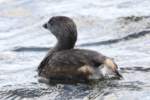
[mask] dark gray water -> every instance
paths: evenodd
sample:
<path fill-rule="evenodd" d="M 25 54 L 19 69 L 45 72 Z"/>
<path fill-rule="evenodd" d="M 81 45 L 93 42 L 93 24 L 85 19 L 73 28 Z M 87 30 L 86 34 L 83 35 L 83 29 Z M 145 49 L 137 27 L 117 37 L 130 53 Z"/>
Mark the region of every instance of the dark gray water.
<path fill-rule="evenodd" d="M 68 100 L 150 100 L 150 5 L 150 0 L 133 0 L 135 1 L 127 0 L 94 0 L 90 1 L 72 0 L 31 0 L 0 0 L 0 71 L 0 99 L 3 100 Z M 52 47 L 56 42 L 55 38 L 46 30 L 42 28 L 42 24 L 46 22 L 50 17 L 57 15 L 65 15 L 73 18 L 77 25 L 78 29 L 78 41 L 76 45 L 79 48 L 83 48 L 95 50 L 115 59 L 120 68 L 120 72 L 121 72 L 124 78 L 121 80 L 103 80 L 89 84 L 66 84 L 48 85 L 43 83 L 39 83 L 36 70 L 38 65 L 43 58 L 47 52 L 49 47 Z"/>

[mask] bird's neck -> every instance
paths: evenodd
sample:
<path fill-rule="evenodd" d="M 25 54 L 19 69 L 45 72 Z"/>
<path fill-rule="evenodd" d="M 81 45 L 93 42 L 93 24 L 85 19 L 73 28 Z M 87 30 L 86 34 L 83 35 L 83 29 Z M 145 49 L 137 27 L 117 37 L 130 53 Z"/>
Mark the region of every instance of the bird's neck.
<path fill-rule="evenodd" d="M 55 45 L 54 49 L 57 51 L 65 50 L 74 48 L 76 40 L 68 39 L 60 39 L 62 40 L 58 40 L 56 45 Z"/>

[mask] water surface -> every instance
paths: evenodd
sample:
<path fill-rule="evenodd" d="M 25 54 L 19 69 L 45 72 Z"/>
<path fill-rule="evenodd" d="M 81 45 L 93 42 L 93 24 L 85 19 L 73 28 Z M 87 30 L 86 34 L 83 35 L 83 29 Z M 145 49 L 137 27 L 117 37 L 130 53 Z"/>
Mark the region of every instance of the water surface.
<path fill-rule="evenodd" d="M 3 100 L 68 100 L 135 100 L 150 100 L 150 39 L 150 0 L 133 0 L 135 1 L 127 0 L 96 0 L 92 1 L 70 0 L 42 0 L 1 0 L 0 3 L 0 62 L 1 65 L 0 70 L 0 99 Z M 114 58 L 117 63 L 124 78 L 121 80 L 103 80 L 90 84 L 63 84 L 49 85 L 42 83 L 38 82 L 38 79 L 36 70 L 38 65 L 48 51 L 48 48 L 53 46 L 56 42 L 55 37 L 51 35 L 48 31 L 42 28 L 42 24 L 46 22 L 51 16 L 55 16 L 58 15 L 64 15 L 73 18 L 77 25 L 78 31 L 78 41 L 75 47 L 89 49 L 98 51 L 110 57 Z"/>

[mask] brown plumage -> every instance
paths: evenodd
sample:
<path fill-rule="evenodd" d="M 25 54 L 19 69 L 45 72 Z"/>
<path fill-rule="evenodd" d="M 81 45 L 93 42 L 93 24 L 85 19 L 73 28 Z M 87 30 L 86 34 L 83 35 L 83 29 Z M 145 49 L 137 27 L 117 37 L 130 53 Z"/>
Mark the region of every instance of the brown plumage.
<path fill-rule="evenodd" d="M 50 50 L 46 56 L 42 61 L 38 67 L 38 71 L 39 75 L 46 78 L 61 79 L 66 79 L 64 78 L 71 79 L 83 79 L 88 80 L 90 75 L 94 74 L 95 70 L 93 69 L 98 67 L 102 64 L 106 65 L 115 73 L 120 77 L 121 77 L 117 70 L 117 66 L 114 61 L 107 57 L 95 51 L 82 49 L 74 49 L 74 46 L 77 39 L 77 31 L 76 26 L 72 19 L 62 16 L 55 16 L 57 17 L 52 17 L 47 23 L 43 25 L 46 29 L 50 30 L 53 35 L 57 38 L 57 44 Z"/>

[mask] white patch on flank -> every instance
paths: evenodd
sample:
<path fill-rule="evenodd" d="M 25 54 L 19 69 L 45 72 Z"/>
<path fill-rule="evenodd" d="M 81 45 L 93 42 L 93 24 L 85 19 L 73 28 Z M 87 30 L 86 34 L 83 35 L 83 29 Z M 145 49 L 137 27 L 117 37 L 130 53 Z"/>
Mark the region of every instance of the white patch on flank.
<path fill-rule="evenodd" d="M 102 66 L 104 66 L 101 70 L 102 75 L 105 77 L 111 77 L 115 76 L 114 72 L 109 68 L 105 65 Z"/>
<path fill-rule="evenodd" d="M 102 78 L 103 75 L 102 75 L 100 67 L 94 68 L 93 66 L 94 72 L 93 74 L 89 76 L 89 79 L 98 79 Z"/>
<path fill-rule="evenodd" d="M 80 68 L 78 70 L 85 73 L 92 73 L 90 74 L 94 73 L 94 69 L 90 66 L 85 65 Z"/>

